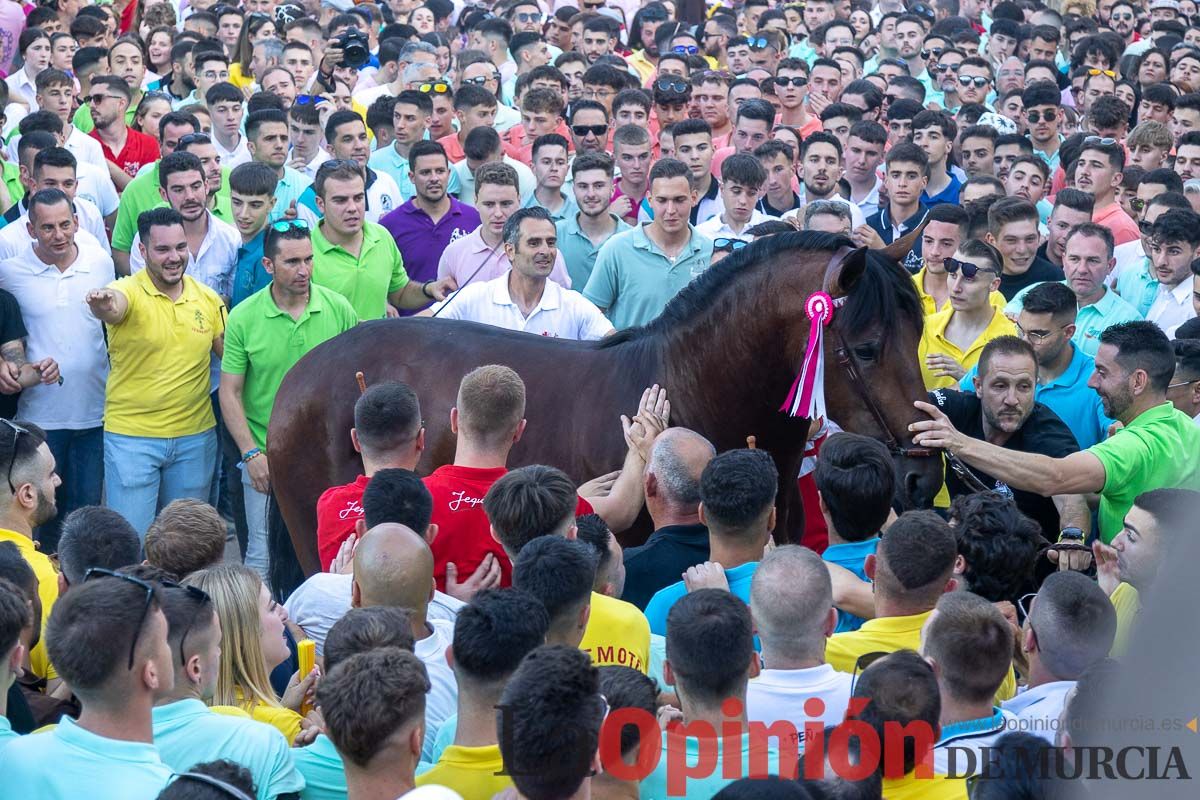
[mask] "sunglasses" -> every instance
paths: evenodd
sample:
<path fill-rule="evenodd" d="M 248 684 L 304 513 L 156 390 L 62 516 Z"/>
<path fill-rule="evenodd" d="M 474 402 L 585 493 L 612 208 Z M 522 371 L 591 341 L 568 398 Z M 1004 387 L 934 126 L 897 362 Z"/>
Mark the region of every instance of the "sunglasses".
<path fill-rule="evenodd" d="M 1057 118 L 1057 110 L 1051 109 L 1041 112 L 1034 110 L 1026 112 L 1027 121 L 1035 124 L 1041 121 L 1050 122 L 1054 122 Z"/>
<path fill-rule="evenodd" d="M 771 42 L 767 38 L 761 37 L 756 37 L 748 40 L 747 45 L 753 50 L 761 50 L 772 46 Z"/>
<path fill-rule="evenodd" d="M 691 88 L 690 84 L 682 80 L 660 79 L 654 85 L 654 90 L 663 93 L 668 93 L 683 94 L 688 92 Z"/>
<path fill-rule="evenodd" d="M 23 434 L 32 436 L 32 434 L 25 428 L 16 424 L 5 418 L 0 418 L 0 422 L 2 422 L 10 428 L 13 432 L 12 454 L 11 455 L 7 473 L 7 477 L 10 488 L 10 492 L 15 495 L 16 490 L 12 480 L 12 473 L 19 448 L 19 437 Z"/>
<path fill-rule="evenodd" d="M 1141 220 L 1137 223 L 1140 232 L 1144 235 L 1148 236 L 1152 233 L 1155 223 L 1145 220 Z"/>
<path fill-rule="evenodd" d="M 490 77 L 488 76 L 477 76 L 475 77 L 462 79 L 461 84 L 469 84 L 479 86 L 484 86 L 489 81 L 496 80 L 495 76 Z"/>
<path fill-rule="evenodd" d="M 187 134 L 179 139 L 177 145 L 177 149 L 186 147 L 195 144 L 211 144 L 211 139 L 208 134 L 201 132 L 196 132 Z"/>
<path fill-rule="evenodd" d="M 1122 14 L 1111 14 L 1110 17 L 1111 20 L 1120 21 L 1130 21 L 1134 19 L 1134 15 L 1130 13 L 1124 13 Z"/>
<path fill-rule="evenodd" d="M 948 65 L 939 64 L 934 67 L 935 72 L 942 74 L 958 70 L 961 64 L 946 64 Z"/>
<path fill-rule="evenodd" d="M 419 92 L 426 93 L 444 94 L 451 91 L 451 87 L 449 83 L 442 81 L 432 82 L 419 85 Z"/>
<path fill-rule="evenodd" d="M 1185 381 L 1181 381 L 1176 383 L 1172 383 L 1168 385 L 1167 390 L 1171 389 L 1191 385 L 1200 382 L 1200 378 Z"/>
<path fill-rule="evenodd" d="M 1083 147 L 1091 147 L 1096 146 L 1105 147 L 1109 147 L 1117 144 L 1117 140 L 1113 138 L 1094 136 L 1089 136 L 1083 140 Z"/>
<path fill-rule="evenodd" d="M 540 23 L 543 19 L 543 15 L 539 12 L 523 12 L 515 15 L 517 21 L 524 23 Z"/>
<path fill-rule="evenodd" d="M 303 219 L 298 218 L 293 220 L 279 220 L 271 225 L 272 230 L 277 232 L 284 233 L 294 229 L 305 230 L 309 230 L 309 225 L 307 221 Z M 357 167 L 357 162 L 353 162 Z"/>
<path fill-rule="evenodd" d="M 721 237 L 714 240 L 714 250 L 734 252 L 747 246 L 749 243 L 742 239 L 726 237 Z"/>
<path fill-rule="evenodd" d="M 84 99 L 85 103 L 90 105 L 99 104 L 106 99 L 112 99 L 119 100 L 125 98 L 100 93 L 96 93 Z"/>
<path fill-rule="evenodd" d="M 977 88 L 982 88 L 986 86 L 990 83 L 990 78 L 982 76 L 958 76 L 958 83 L 964 87 L 969 87 L 973 85 Z"/>
<path fill-rule="evenodd" d="M 928 49 L 922 49 L 920 52 L 921 58 L 928 59 L 931 57 L 939 57 L 944 52 L 944 48 L 932 48 Z"/>
<path fill-rule="evenodd" d="M 203 609 L 211 604 L 211 597 L 204 591 L 198 587 L 190 585 L 183 585 L 167 580 L 161 580 L 160 585 L 166 588 L 183 590 L 194 600 L 199 604 L 195 614 L 184 630 L 179 642 L 179 653 L 181 665 L 186 667 L 185 644 L 187 637 Z"/>
<path fill-rule="evenodd" d="M 856 683 L 858 674 L 867 669 L 870 665 L 892 653 L 881 651 L 876 651 L 864 654 L 857 659 L 852 674 L 851 689 L 852 694 Z"/>
<path fill-rule="evenodd" d="M 672 52 L 677 54 L 692 55 L 698 54 L 699 48 L 694 45 L 676 45 L 672 47 Z"/>
<path fill-rule="evenodd" d="M 962 261 L 952 258 L 946 258 L 943 263 L 945 271 L 951 275 L 957 274 L 961 270 L 964 278 L 968 280 L 974 280 L 980 271 L 997 274 L 996 270 L 992 268 L 980 267 L 970 262 Z"/>
<path fill-rule="evenodd" d="M 607 125 L 572 125 L 571 130 L 574 135 L 581 138 L 591 135 L 596 137 L 600 137 L 606 134 L 609 128 Z"/>
<path fill-rule="evenodd" d="M 1147 204 L 1145 200 L 1136 197 L 1130 199 L 1129 202 L 1130 208 L 1135 212 L 1140 214 L 1144 209 Z"/>
<path fill-rule="evenodd" d="M 1088 70 L 1087 75 L 1090 77 L 1104 75 L 1114 79 L 1116 78 L 1116 73 L 1111 70 L 1102 70 L 1093 68 Z"/>
<path fill-rule="evenodd" d="M 778 76 L 773 79 L 775 85 L 780 87 L 793 86 L 798 88 L 804 86 L 808 83 L 808 79 L 802 76 L 784 77 L 778 77 Z"/>
<path fill-rule="evenodd" d="M 87 570 L 84 577 L 84 583 L 96 577 L 109 577 L 119 579 L 145 590 L 145 600 L 139 623 L 135 629 L 135 634 L 131 642 L 128 660 L 128 669 L 132 671 L 137 643 L 154 599 L 154 589 L 153 585 L 139 578 L 104 568 L 92 567 Z"/>

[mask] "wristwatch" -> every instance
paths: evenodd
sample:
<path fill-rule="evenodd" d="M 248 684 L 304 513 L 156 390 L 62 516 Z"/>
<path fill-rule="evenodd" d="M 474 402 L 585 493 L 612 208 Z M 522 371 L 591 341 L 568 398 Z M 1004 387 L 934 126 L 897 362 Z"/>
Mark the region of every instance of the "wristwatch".
<path fill-rule="evenodd" d="M 1084 531 L 1077 527 L 1067 527 L 1060 530 L 1059 542 L 1066 542 L 1083 543 L 1085 539 Z"/>

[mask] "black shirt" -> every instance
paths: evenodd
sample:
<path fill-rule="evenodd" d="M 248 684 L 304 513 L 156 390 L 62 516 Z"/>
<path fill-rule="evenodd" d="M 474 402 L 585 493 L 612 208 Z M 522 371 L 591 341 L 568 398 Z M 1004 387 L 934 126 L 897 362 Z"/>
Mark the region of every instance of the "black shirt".
<path fill-rule="evenodd" d="M 0 289 L 0 345 L 17 340 L 23 340 L 27 335 L 17 300 L 10 292 Z M 0 417 L 7 419 L 15 419 L 20 393 L 16 394 L 0 394 Z"/>
<path fill-rule="evenodd" d="M 1020 429 L 1001 446 L 1012 451 L 1039 454 L 1060 459 L 1079 450 L 1078 443 L 1070 430 L 1055 413 L 1041 403 L 1035 403 L 1033 410 Z M 1039 523 L 1049 541 L 1056 541 L 1060 528 L 1058 511 L 1051 498 L 1026 491 L 1014 489 L 975 467 L 971 467 L 972 472 L 987 486 L 1014 498 L 1019 510 Z M 938 390 L 930 393 L 933 402 L 941 409 L 960 432 L 978 440 L 984 440 L 982 403 L 977 395 L 949 390 Z M 946 482 L 951 498 L 973 493 L 951 468 L 946 469 Z"/>
<path fill-rule="evenodd" d="M 626 549 L 623 558 L 626 571 L 625 584 L 622 599 L 635 605 L 643 610 L 657 591 L 679 581 L 682 574 L 690 567 L 707 561 L 709 556 L 709 543 L 708 532 L 705 526 L 696 524 L 667 526 L 655 531 L 643 545 Z"/>
<path fill-rule="evenodd" d="M 1029 269 L 1021 275 L 1002 274 L 999 289 L 1005 299 L 1011 301 L 1020 291 L 1033 284 L 1048 281 L 1063 281 L 1065 276 L 1062 269 L 1037 255 L 1033 261 Z"/>

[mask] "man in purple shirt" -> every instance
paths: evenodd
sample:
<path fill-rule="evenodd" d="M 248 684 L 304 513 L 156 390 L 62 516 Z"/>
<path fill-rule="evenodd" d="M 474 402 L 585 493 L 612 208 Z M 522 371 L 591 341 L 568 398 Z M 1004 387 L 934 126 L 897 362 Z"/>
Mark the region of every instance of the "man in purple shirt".
<path fill-rule="evenodd" d="M 393 237 L 404 259 L 404 264 L 411 280 L 422 282 L 436 278 L 439 258 L 450 243 L 468 235 L 480 225 L 480 216 L 474 207 L 460 202 L 447 194 L 450 173 L 447 155 L 442 145 L 434 141 L 422 140 L 413 145 L 409 153 L 410 177 L 416 192 L 410 200 L 381 218 L 380 223 Z"/>

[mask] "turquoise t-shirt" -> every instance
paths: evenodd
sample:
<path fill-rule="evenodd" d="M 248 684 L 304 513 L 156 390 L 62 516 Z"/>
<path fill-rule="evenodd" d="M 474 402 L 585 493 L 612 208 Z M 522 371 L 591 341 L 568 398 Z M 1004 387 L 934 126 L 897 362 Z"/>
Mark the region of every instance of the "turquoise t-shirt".
<path fill-rule="evenodd" d="M 676 602 L 687 594 L 686 586 L 682 580 L 660 590 L 652 597 L 645 610 L 645 616 L 649 622 L 652 633 L 665 636 L 667 632 L 667 618 L 670 610 Z M 749 562 L 736 567 L 725 570 L 730 592 L 749 605 L 751 582 L 759 562 Z"/>
<path fill-rule="evenodd" d="M 183 772 L 197 764 L 225 758 L 236 762 L 250 770 L 260 800 L 268 800 L 280 794 L 298 792 L 305 786 L 304 779 L 296 769 L 287 740 L 275 727 L 251 719 L 214 713 L 200 699 L 186 699 L 153 708 L 154 743 L 163 762 L 177 772 Z"/>
<path fill-rule="evenodd" d="M 48 732 L 20 737 L 0 750 L 0 784 L 4 797 L 46 800 L 154 800 L 169 781 L 172 770 L 163 763 L 155 746 L 147 743 L 109 739 L 87 731 L 71 718 L 63 717 L 56 728 Z"/>
<path fill-rule="evenodd" d="M 861 541 L 829 545 L 822 554 L 823 560 L 842 566 L 852 572 L 865 582 L 870 580 L 865 571 L 864 563 L 867 556 L 875 554 L 880 540 L 878 535 Z M 862 618 L 844 611 L 838 610 L 838 624 L 834 633 L 856 630 L 865 622 Z"/>
<path fill-rule="evenodd" d="M 20 738 L 12 729 L 11 724 L 5 716 L 0 715 L 0 749 L 2 749 L 8 744 Z"/>
<path fill-rule="evenodd" d="M 300 795 L 302 800 L 346 800 L 347 788 L 342 759 L 336 750 L 331 740 L 324 734 L 320 734 L 310 745 L 294 749 L 294 761 L 296 769 L 304 779 L 305 785 Z"/>
<path fill-rule="evenodd" d="M 641 782 L 639 792 L 640 800 L 678 800 L 682 798 L 711 798 L 724 787 L 744 777 L 761 777 L 780 774 L 780 756 L 777 737 L 760 741 L 758 735 L 752 743 L 749 732 L 741 736 L 741 768 L 731 765 L 732 777 L 725 777 L 725 766 L 726 745 L 724 739 L 717 739 L 718 730 L 705 746 L 705 757 L 715 756 L 714 766 L 707 776 L 690 778 L 682 775 L 681 763 L 693 768 L 701 762 L 701 741 L 693 736 L 684 736 L 673 728 L 663 732 L 662 749 L 654 771 Z M 668 778 L 668 766 L 673 766 L 678 785 L 672 785 Z M 793 763 L 789 768 L 789 772 L 796 767 Z"/>

